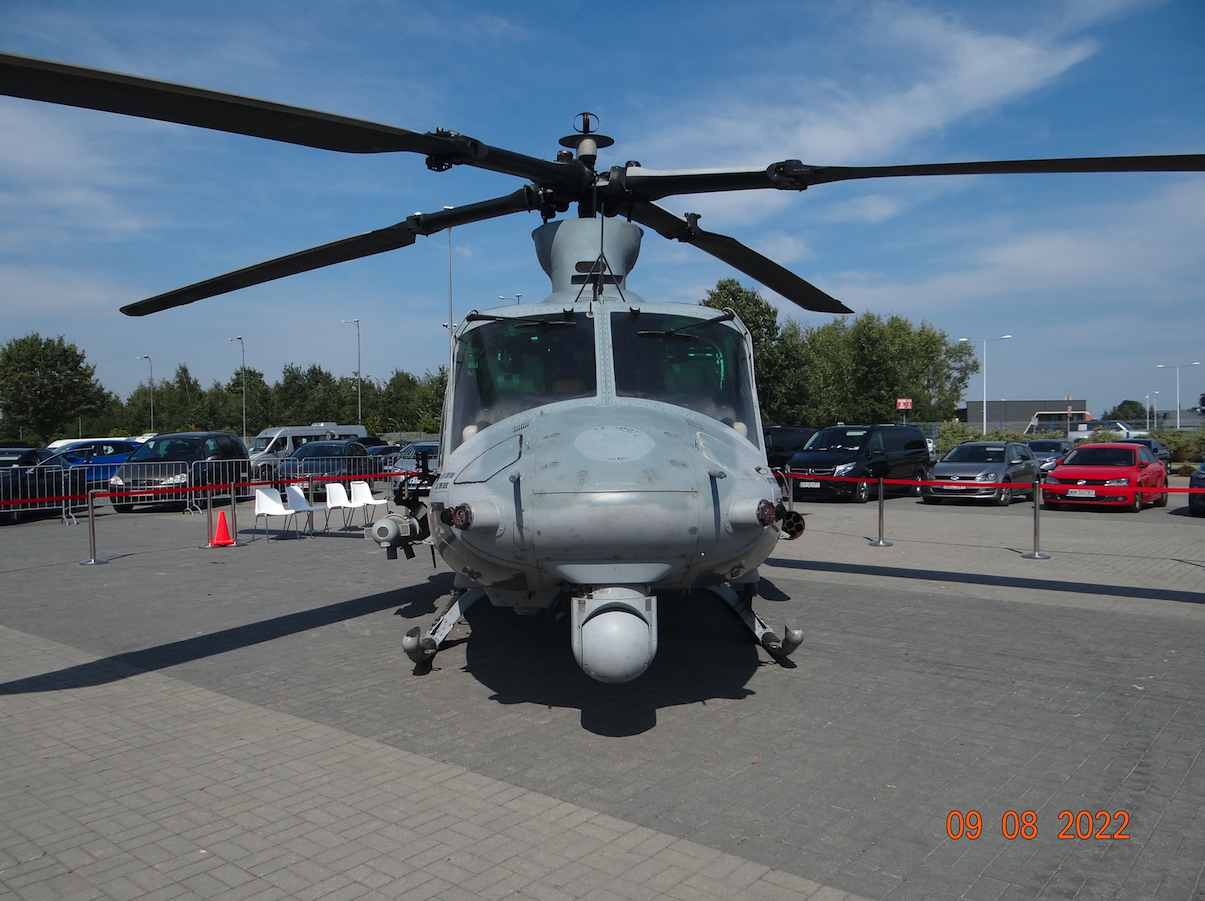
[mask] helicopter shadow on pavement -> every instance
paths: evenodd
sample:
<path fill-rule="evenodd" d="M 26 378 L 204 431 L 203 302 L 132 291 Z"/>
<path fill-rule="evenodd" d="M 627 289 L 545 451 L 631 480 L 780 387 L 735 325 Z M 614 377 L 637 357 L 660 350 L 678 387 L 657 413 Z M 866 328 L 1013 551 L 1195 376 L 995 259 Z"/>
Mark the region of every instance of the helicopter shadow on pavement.
<path fill-rule="evenodd" d="M 0 684 L 0 696 L 80 688 L 111 683 L 149 671 L 155 671 L 268 642 L 368 615 L 401 604 L 398 612 L 408 618 L 429 617 L 435 610 L 437 601 L 450 590 L 452 578 L 450 573 L 439 573 L 416 585 L 339 602 L 321 607 L 291 613 L 177 641 L 114 655 L 93 661 Z"/>
<path fill-rule="evenodd" d="M 483 601 L 470 608 L 465 616 L 473 631 L 466 643 L 466 671 L 495 692 L 491 699 L 503 704 L 528 704 L 581 709 L 581 727 L 600 736 L 617 737 L 636 735 L 656 727 L 657 709 L 721 698 L 741 700 L 754 693 L 746 685 L 760 666 L 775 665 L 763 659 L 752 636 L 720 600 L 706 591 L 664 593 L 659 596 L 659 633 L 657 654 L 648 671 L 629 683 L 603 684 L 585 675 L 573 658 L 567 614 L 556 622 L 544 616 L 521 617 Z"/>

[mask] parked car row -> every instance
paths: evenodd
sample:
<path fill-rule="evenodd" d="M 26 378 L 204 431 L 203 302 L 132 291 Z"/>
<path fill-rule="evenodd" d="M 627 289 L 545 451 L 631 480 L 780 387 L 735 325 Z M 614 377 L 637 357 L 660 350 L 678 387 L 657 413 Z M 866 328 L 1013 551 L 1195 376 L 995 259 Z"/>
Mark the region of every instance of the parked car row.
<path fill-rule="evenodd" d="M 885 424 L 864 426 L 837 426 L 813 431 L 802 448 L 786 459 L 792 475 L 791 489 L 793 500 L 842 499 L 865 503 L 876 490 L 877 479 L 938 483 L 883 487 L 920 496 L 925 504 L 938 504 L 947 499 L 982 500 L 1006 507 L 1019 495 L 1036 502 L 1038 492 L 1046 508 L 1112 506 L 1138 511 L 1148 504 L 1164 507 L 1168 502 L 1168 449 L 1156 439 L 1146 437 L 1128 438 L 1109 443 L 1075 445 L 1062 439 L 1039 439 L 1031 441 L 971 441 L 958 445 L 939 460 L 931 461 L 922 430 L 908 425 Z M 765 432 L 767 451 L 773 446 L 779 460 L 792 432 L 809 431 L 780 429 Z M 1188 506 L 1193 515 L 1205 515 L 1205 495 L 1188 495 Z M 1190 479 L 1191 487 L 1205 488 L 1205 463 Z"/>
<path fill-rule="evenodd" d="M 115 512 L 130 512 L 135 506 L 198 503 L 209 485 L 245 483 L 261 479 L 283 482 L 310 477 L 380 478 L 416 468 L 417 449 L 432 450 L 432 470 L 437 471 L 438 442 L 416 442 L 404 448 L 388 445 L 383 439 L 364 435 L 363 427 L 318 423 L 308 427 L 282 427 L 261 435 L 259 459 L 254 461 L 240 438 L 226 431 L 164 433 L 141 439 L 86 439 L 56 442 L 56 448 L 0 447 L 0 501 L 13 501 L 0 506 L 0 522 L 20 520 L 27 512 L 85 506 L 82 501 L 68 502 L 61 498 L 83 496 L 90 490 L 116 492 L 111 501 Z M 356 437 L 322 442 L 317 438 L 350 430 Z M 287 446 L 291 450 L 277 463 L 273 455 Z M 239 498 L 251 496 L 250 487 L 238 491 Z"/>

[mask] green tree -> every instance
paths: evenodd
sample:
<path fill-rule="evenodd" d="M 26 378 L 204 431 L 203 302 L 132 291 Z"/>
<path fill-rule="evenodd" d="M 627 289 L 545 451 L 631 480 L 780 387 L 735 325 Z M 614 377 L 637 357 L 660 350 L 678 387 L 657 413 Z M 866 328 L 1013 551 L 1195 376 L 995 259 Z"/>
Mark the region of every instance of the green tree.
<path fill-rule="evenodd" d="M 918 327 L 902 317 L 883 318 L 869 312 L 853 319 L 844 316 L 819 327 L 802 327 L 792 319 L 780 328 L 776 309 L 756 291 L 744 288 L 734 278 L 721 279 L 701 303 L 717 309 L 732 308 L 751 333 L 754 356 L 754 371 L 764 423 L 823 426 L 839 422 L 879 422 L 895 420 L 897 398 L 912 398 L 913 406 L 910 416 L 917 421 L 951 420 L 970 376 L 980 368 L 972 345 L 951 342 L 946 333 L 923 321 Z"/>
<path fill-rule="evenodd" d="M 77 431 L 79 417 L 99 412 L 107 400 L 106 392 L 95 378 L 95 366 L 85 363 L 85 353 L 61 337 L 44 339 L 35 333 L 24 337 L 11 339 L 0 350 L 0 407 L 8 430 L 19 429 L 44 443 L 63 430 Z"/>
<path fill-rule="evenodd" d="M 1148 414 L 1147 408 L 1143 402 L 1128 399 L 1122 401 L 1119 405 L 1104 414 L 1103 418 L 1119 420 L 1131 423 L 1144 423 Z"/>

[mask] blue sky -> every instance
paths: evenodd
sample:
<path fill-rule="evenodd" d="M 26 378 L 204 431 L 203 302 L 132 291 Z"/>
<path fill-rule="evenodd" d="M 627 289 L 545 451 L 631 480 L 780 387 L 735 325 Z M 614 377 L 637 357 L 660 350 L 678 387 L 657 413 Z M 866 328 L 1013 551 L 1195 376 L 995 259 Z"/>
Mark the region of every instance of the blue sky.
<path fill-rule="evenodd" d="M 600 167 L 639 159 L 648 168 L 763 166 L 782 158 L 834 165 L 1205 152 L 1205 5 L 1196 0 L 1015 0 L 1009 3 L 913 2 L 576 3 L 569 0 L 499 3 L 348 0 L 341 2 L 54 2 L 0 0 L 0 49 L 284 102 L 424 131 L 441 126 L 532 156 L 551 158 L 579 111 L 591 110 L 617 144 L 600 157 Z M 411 214 L 498 196 L 520 186 L 515 178 L 462 168 L 432 174 L 417 155 L 359 157 L 6 98 L 0 101 L 0 341 L 32 332 L 63 335 L 83 348 L 105 386 L 124 396 L 148 375 L 145 353 L 162 379 L 183 362 L 205 384 L 228 379 L 241 360 L 233 335 L 244 336 L 248 364 L 275 381 L 286 363 L 317 363 L 341 376 L 356 370 L 356 330 L 339 320 L 360 318 L 364 376 L 385 381 L 396 368 L 420 374 L 446 361 L 448 246 L 444 233 L 403 249 L 139 319 L 121 316 L 118 306 L 255 262 L 397 222 Z M 1086 398 L 1096 414 L 1124 399 L 1158 395 L 1161 410 L 1175 406 L 1175 372 L 1155 367 L 1202 360 L 1202 300 L 1205 293 L 1205 175 L 1117 174 L 894 179 L 817 186 L 802 194 L 769 192 L 668 199 L 661 203 L 772 257 L 855 309 L 931 322 L 953 338 L 1015 337 L 988 345 L 990 398 Z M 530 241 L 539 216 L 521 214 L 452 231 L 454 314 L 496 306 L 500 295 L 538 301 L 549 290 Z M 648 234 L 629 285 L 648 300 L 696 301 L 720 278 L 740 275 L 704 253 Z M 1205 391 L 1204 365 L 1180 372 L 1184 407 Z M 819 326 L 831 318 L 779 303 L 782 316 Z M 967 396 L 981 398 L 982 377 L 974 376 Z"/>

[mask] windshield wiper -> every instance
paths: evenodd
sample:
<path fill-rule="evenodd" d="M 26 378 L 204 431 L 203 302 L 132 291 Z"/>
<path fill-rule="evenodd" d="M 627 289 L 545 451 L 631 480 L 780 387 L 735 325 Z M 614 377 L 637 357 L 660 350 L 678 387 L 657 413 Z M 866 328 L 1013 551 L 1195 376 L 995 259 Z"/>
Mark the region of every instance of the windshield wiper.
<path fill-rule="evenodd" d="M 532 317 L 518 317 L 502 316 L 491 314 L 485 314 L 474 311 L 465 316 L 465 321 L 488 321 L 515 322 L 534 327 L 543 326 L 576 326 L 577 321 L 569 319 L 555 320 Z"/>
<path fill-rule="evenodd" d="M 697 336 L 683 334 L 686 330 L 724 321 L 729 321 L 735 318 L 735 312 L 727 309 L 722 315 L 710 319 L 698 320 L 676 328 L 662 331 L 648 330 L 637 331 L 637 336 L 659 336 L 682 337 L 692 340 L 696 340 Z"/>

